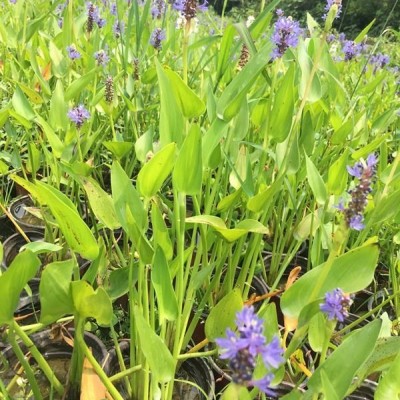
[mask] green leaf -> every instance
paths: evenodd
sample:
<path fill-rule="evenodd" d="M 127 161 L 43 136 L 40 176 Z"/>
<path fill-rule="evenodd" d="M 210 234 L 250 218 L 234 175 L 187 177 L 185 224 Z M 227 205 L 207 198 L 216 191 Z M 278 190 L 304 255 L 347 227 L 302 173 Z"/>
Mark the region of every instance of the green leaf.
<path fill-rule="evenodd" d="M 164 69 L 164 72 L 168 78 L 170 82 L 172 88 L 175 94 L 175 97 L 184 117 L 189 118 L 193 118 L 201 116 L 204 112 L 206 108 L 204 103 L 187 85 L 180 77 L 177 73 L 173 71 L 168 69 Z"/>
<path fill-rule="evenodd" d="M 20 298 L 20 294 L 26 285 L 37 273 L 41 264 L 38 257 L 28 250 L 18 254 L 17 255 L 11 264 L 7 269 L 0 277 L 0 291 L 2 298 L 0 310 L 0 325 L 11 323 Z"/>
<path fill-rule="evenodd" d="M 336 195 L 342 195 L 347 186 L 348 174 L 346 167 L 347 163 L 349 150 L 345 149 L 343 153 L 337 160 L 333 162 L 329 169 L 328 174 L 328 182 L 327 184 L 329 193 Z"/>
<path fill-rule="evenodd" d="M 58 130 L 66 131 L 68 124 L 68 119 L 67 115 L 68 109 L 67 104 L 64 98 L 64 88 L 61 80 L 59 79 L 56 83 L 50 102 L 49 119 L 49 124 L 53 129 Z"/>
<path fill-rule="evenodd" d="M 375 205 L 375 207 L 371 216 L 371 221 L 375 224 L 381 223 L 389 219 L 394 217 L 398 212 L 398 206 L 400 202 L 400 189 L 398 189 L 392 193 L 381 198 L 379 200 Z"/>
<path fill-rule="evenodd" d="M 160 322 L 160 324 L 163 324 L 164 320 L 173 321 L 178 317 L 178 305 L 177 300 L 172 283 L 170 272 L 167 260 L 161 247 L 157 247 L 154 254 L 153 266 L 151 272 L 151 280 L 156 293 Z"/>
<path fill-rule="evenodd" d="M 67 314 L 72 314 L 74 310 L 70 289 L 72 274 L 75 263 L 73 259 L 64 261 L 54 262 L 47 265 L 42 272 L 39 289 L 41 308 L 40 322 L 44 324 L 49 324 Z"/>
<path fill-rule="evenodd" d="M 217 338 L 225 337 L 227 328 L 235 329 L 235 320 L 237 312 L 243 308 L 243 301 L 239 290 L 237 287 L 221 299 L 211 311 L 205 323 L 205 331 L 206 337 L 209 341 L 213 341 Z"/>
<path fill-rule="evenodd" d="M 128 226 L 126 214 L 127 207 L 129 208 L 136 224 L 141 231 L 147 230 L 147 215 L 145 211 L 144 206 L 135 188 L 127 175 L 118 162 L 115 161 L 112 165 L 111 170 L 111 176 L 112 196 L 114 203 L 114 207 L 119 221 L 126 232 L 128 230 Z"/>
<path fill-rule="evenodd" d="M 116 229 L 121 227 L 121 223 L 118 220 L 114 206 L 113 200 L 110 195 L 106 193 L 94 179 L 90 178 L 81 178 L 80 180 L 83 186 L 88 197 L 89 202 L 95 216 L 108 228 L 112 230 Z"/>
<path fill-rule="evenodd" d="M 53 187 L 43 182 L 38 181 L 34 184 L 14 174 L 11 178 L 31 193 L 41 205 L 48 205 L 58 224 L 71 250 L 78 252 L 83 258 L 94 259 L 97 257 L 99 250 L 97 243 L 92 233 L 79 214 L 75 206 L 69 198 Z"/>
<path fill-rule="evenodd" d="M 35 113 L 32 107 L 19 86 L 17 85 L 15 88 L 14 94 L 12 98 L 12 104 L 16 113 L 17 113 L 24 118 L 29 121 L 32 121 L 35 117 Z"/>
<path fill-rule="evenodd" d="M 316 72 L 313 74 L 312 81 L 311 85 L 309 85 L 313 68 L 313 62 L 308 53 L 307 52 L 307 45 L 305 41 L 300 41 L 298 48 L 298 60 L 301 71 L 301 77 L 299 87 L 299 95 L 302 100 L 306 95 L 307 101 L 312 103 L 318 101 L 322 96 L 322 90 L 320 80 Z M 315 41 L 320 39 L 316 39 L 312 41 L 315 43 Z"/>
<path fill-rule="evenodd" d="M 173 245 L 165 222 L 160 209 L 158 205 L 154 202 L 152 205 L 151 213 L 151 217 L 153 232 L 153 238 L 155 245 L 161 247 L 167 260 L 171 260 L 173 256 Z"/>
<path fill-rule="evenodd" d="M 221 399 L 222 400 L 251 400 L 252 398 L 248 390 L 245 386 L 239 385 L 232 382 L 224 389 Z"/>
<path fill-rule="evenodd" d="M 157 72 L 160 94 L 160 108 L 159 129 L 160 141 L 162 148 L 173 141 L 179 145 L 182 143 L 185 130 L 184 123 L 184 117 L 180 108 L 179 103 L 170 81 L 164 70 L 156 58 L 155 63 L 157 68 Z"/>
<path fill-rule="evenodd" d="M 109 141 L 105 141 L 102 143 L 116 158 L 120 159 L 131 153 L 132 150 L 134 146 L 134 142 L 121 142 Z"/>
<path fill-rule="evenodd" d="M 327 193 L 326 189 L 325 184 L 322 178 L 314 164 L 309 157 L 305 154 L 306 163 L 307 177 L 309 183 L 316 200 L 318 204 L 323 205 L 327 202 Z"/>
<path fill-rule="evenodd" d="M 334 389 L 339 399 L 343 399 L 357 371 L 369 357 L 373 350 L 380 330 L 381 320 L 375 320 L 362 328 L 357 330 L 344 341 L 314 372 L 308 381 L 307 385 L 309 389 L 305 398 L 306 399 L 323 391 L 322 376 L 324 373 L 330 380 L 331 389 Z"/>
<path fill-rule="evenodd" d="M 149 198 L 155 195 L 161 187 L 163 183 L 173 169 L 175 161 L 176 143 L 169 143 L 153 156 L 153 158 L 144 165 L 140 171 L 137 178 L 137 186 L 140 193 L 144 196 Z"/>
<path fill-rule="evenodd" d="M 217 206 L 217 211 L 226 211 L 230 208 L 234 206 L 238 200 L 239 200 L 242 193 L 242 189 L 241 188 L 237 190 L 221 199 Z"/>
<path fill-rule="evenodd" d="M 218 57 L 217 62 L 217 79 L 223 78 L 222 77 L 231 63 L 230 57 L 232 49 L 234 37 L 236 32 L 232 25 L 228 25 L 224 30 L 224 32 L 220 42 L 220 48 L 217 54 Z"/>
<path fill-rule="evenodd" d="M 97 71 L 97 67 L 96 67 L 70 84 L 65 93 L 65 101 L 69 101 L 79 96 L 84 89 L 86 89 L 88 85 L 92 83 L 94 79 L 94 77 Z"/>
<path fill-rule="evenodd" d="M 268 134 L 278 142 L 283 142 L 289 134 L 291 129 L 294 111 L 295 99 L 295 86 L 294 82 L 295 72 L 295 65 L 292 64 L 282 79 L 276 91 L 274 102 L 270 117 Z"/>
<path fill-rule="evenodd" d="M 330 267 L 325 263 L 309 271 L 293 284 L 283 295 L 281 301 L 282 312 L 289 317 L 298 317 L 303 308 L 317 298 L 323 298 L 326 292 L 330 291 L 336 288 L 340 288 L 345 292 L 355 292 L 363 289 L 372 281 L 377 263 L 379 251 L 378 247 L 376 243 L 369 243 L 351 250 L 335 259 Z M 329 268 L 329 271 L 325 271 L 325 267 Z M 324 278 L 320 282 L 320 277 Z"/>
<path fill-rule="evenodd" d="M 82 318 L 95 318 L 98 324 L 104 326 L 109 326 L 111 323 L 113 315 L 112 303 L 107 293 L 102 286 L 94 290 L 90 284 L 85 281 L 73 281 L 71 284 L 71 290 L 74 308 Z"/>
<path fill-rule="evenodd" d="M 377 388 L 375 394 L 374 399 L 379 400 L 396 399 L 400 399 L 400 383 L 399 379 L 400 373 L 400 350 L 399 350 L 396 357 L 393 361 L 390 367 L 380 380 Z"/>
<path fill-rule="evenodd" d="M 257 78 L 271 58 L 272 42 L 268 42 L 254 57 L 252 57 L 243 69 L 237 74 L 224 91 L 217 103 L 217 114 L 218 118 L 225 121 L 229 121 L 238 114 L 243 101 L 250 89 L 254 84 Z"/>
<path fill-rule="evenodd" d="M 259 193 L 248 200 L 247 207 L 250 211 L 257 213 L 261 211 L 267 212 L 267 207 L 271 205 L 273 201 L 274 196 L 282 189 L 282 184 L 285 176 L 281 176 L 274 182 L 268 187 L 264 189 Z"/>
<path fill-rule="evenodd" d="M 36 254 L 38 254 L 50 252 L 55 252 L 60 251 L 63 247 L 60 245 L 52 243 L 41 241 L 33 241 L 35 242 L 30 242 L 24 245 L 20 248 L 20 251 L 27 249 L 31 251 Z"/>
<path fill-rule="evenodd" d="M 173 175 L 173 185 L 177 190 L 186 194 L 193 195 L 200 194 L 202 182 L 202 174 L 203 170 L 202 165 L 202 148 L 200 127 L 197 125 L 193 125 L 190 130 L 179 152 L 175 165 Z"/>
<path fill-rule="evenodd" d="M 246 234 L 250 232 L 262 234 L 269 234 L 269 229 L 259 222 L 255 220 L 249 219 L 244 220 L 238 223 L 234 229 L 228 229 L 225 224 L 221 218 L 209 215 L 199 215 L 191 217 L 185 219 L 187 223 L 197 223 L 209 225 L 219 233 L 223 238 L 229 242 L 233 242 Z"/>
<path fill-rule="evenodd" d="M 174 378 L 175 370 L 175 362 L 171 354 L 163 340 L 159 337 L 149 325 L 137 307 L 134 307 L 134 316 L 137 330 L 140 342 L 140 347 L 149 365 L 151 371 L 157 382 L 166 382 L 170 381 Z"/>
<path fill-rule="evenodd" d="M 56 158 L 60 158 L 64 149 L 65 146 L 54 131 L 52 127 L 40 116 L 36 116 L 35 121 L 42 129 L 52 149 L 53 154 Z"/>

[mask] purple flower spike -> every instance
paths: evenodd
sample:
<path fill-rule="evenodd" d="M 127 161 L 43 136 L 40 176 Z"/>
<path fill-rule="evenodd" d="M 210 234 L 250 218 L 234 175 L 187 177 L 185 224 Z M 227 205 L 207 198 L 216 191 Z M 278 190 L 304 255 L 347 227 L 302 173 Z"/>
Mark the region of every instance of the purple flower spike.
<path fill-rule="evenodd" d="M 342 9 L 342 7 L 341 0 L 340 1 L 336 0 L 327 0 L 327 4 L 325 6 L 324 11 L 326 12 L 323 16 L 324 21 L 327 17 L 327 15 L 333 5 L 335 4 L 338 6 L 338 10 L 336 14 L 335 19 L 339 17 L 341 13 Z"/>
<path fill-rule="evenodd" d="M 166 35 L 164 30 L 160 28 L 155 28 L 152 33 L 150 39 L 150 44 L 157 50 L 161 50 L 162 46 L 162 44 L 161 42 L 166 39 Z"/>
<path fill-rule="evenodd" d="M 271 39 L 275 46 L 273 50 L 272 57 L 274 59 L 282 57 L 286 50 L 290 47 L 296 47 L 298 43 L 299 39 L 303 32 L 298 21 L 293 20 L 291 17 L 284 17 L 282 10 L 277 10 L 278 19 L 274 25 L 274 31 Z"/>
<path fill-rule="evenodd" d="M 329 320 L 336 320 L 342 323 L 348 315 L 348 309 L 352 302 L 349 295 L 345 295 L 341 289 L 337 288 L 330 292 L 327 292 L 325 296 L 325 301 L 320 306 L 320 310 L 326 314 L 327 314 Z"/>
<path fill-rule="evenodd" d="M 76 107 L 75 107 L 68 112 L 68 116 L 73 123 L 75 123 L 75 124 L 78 129 L 82 126 L 84 122 L 90 118 L 90 114 L 88 110 L 84 107 L 85 106 L 81 104 Z"/>
<path fill-rule="evenodd" d="M 94 54 L 94 58 L 96 59 L 98 65 L 101 66 L 105 67 L 108 63 L 109 62 L 109 58 L 107 54 L 104 50 L 100 50 Z"/>
<path fill-rule="evenodd" d="M 76 49 L 74 45 L 71 45 L 67 47 L 67 52 L 70 59 L 73 60 L 79 59 L 81 56 L 80 52 L 76 50 Z"/>
<path fill-rule="evenodd" d="M 260 356 L 268 370 L 279 367 L 284 362 L 283 351 L 278 338 L 274 337 L 270 343 L 267 343 L 263 332 L 264 329 L 263 322 L 254 312 L 254 307 L 244 307 L 236 316 L 237 333 L 230 329 L 227 329 L 225 338 L 219 338 L 215 341 L 222 351 L 219 358 L 229 360 L 229 366 L 232 372 L 232 378 L 233 382 L 246 387 L 257 387 L 264 393 L 273 396 L 274 392 L 269 387 L 275 375 L 269 372 L 262 379 L 253 379 L 253 375 L 257 359 Z"/>
<path fill-rule="evenodd" d="M 375 178 L 376 170 L 376 166 L 378 162 L 376 155 L 372 153 L 368 156 L 366 160 L 357 161 L 353 166 L 347 166 L 347 170 L 350 175 L 358 179 L 356 186 L 347 192 L 352 196 L 346 208 L 342 199 L 337 207 L 341 211 L 344 213 L 347 225 L 349 228 L 360 231 L 365 227 L 363 220 L 364 220 L 363 213 L 368 202 L 367 197 L 372 190 L 371 186 Z"/>

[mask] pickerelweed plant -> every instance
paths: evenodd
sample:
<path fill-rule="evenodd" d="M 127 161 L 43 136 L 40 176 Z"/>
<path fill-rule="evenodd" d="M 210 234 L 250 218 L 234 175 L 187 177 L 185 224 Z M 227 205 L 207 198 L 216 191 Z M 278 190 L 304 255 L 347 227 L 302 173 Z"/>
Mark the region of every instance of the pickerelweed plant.
<path fill-rule="evenodd" d="M 132 399 L 173 399 L 176 374 L 185 358 L 217 356 L 218 345 L 231 369 L 233 382 L 223 393 L 245 399 L 270 395 L 269 389 L 288 379 L 294 387 L 293 398 L 343 398 L 373 372 L 382 373 L 377 393 L 383 398 L 396 383 L 399 341 L 390 335 L 395 322 L 383 318 L 367 323 L 375 309 L 350 322 L 347 307 L 372 282 L 378 262 L 391 267 L 387 302 L 398 302 L 399 186 L 399 77 L 395 54 L 385 57 L 388 49 L 380 39 L 366 38 L 371 24 L 354 39 L 330 37 L 332 24 L 341 11 L 337 2 L 327 1 L 324 18 L 307 16 L 307 27 L 278 10 L 279 0 L 261 4 L 260 11 L 248 24 L 217 18 L 205 1 L 43 1 L 28 0 L 4 3 L 0 20 L 0 175 L 28 191 L 40 208 L 45 225 L 45 245 L 28 245 L 0 277 L 0 292 L 7 294 L 0 310 L 0 320 L 5 336 L 24 368 L 35 399 L 42 398 L 33 372 L 20 350 L 26 345 L 58 396 L 78 397 L 84 357 L 88 358 L 112 399 L 122 398 L 115 385 L 121 381 Z M 59 382 L 28 337 L 30 333 L 66 320 L 74 322 L 76 334 L 69 385 Z M 108 377 L 83 342 L 83 331 L 97 322 L 116 345 L 119 334 L 131 340 L 129 362 L 116 377 Z M 37 323 L 25 327 L 13 318 L 20 293 L 34 274 L 39 273 L 41 313 Z M 255 275 L 263 277 L 271 287 L 270 293 L 252 293 L 252 281 Z M 116 332 L 116 304 L 125 304 L 124 332 Z M 297 253 L 301 247 L 307 260 L 300 278 L 296 280 Z M 12 388 L 0 379 L 0 391 L 5 399 Z M 44 267 L 36 254 L 45 251 L 51 261 Z M 306 348 L 316 352 L 310 361 Z M 87 271 L 78 265 L 85 258 Z M 359 322 L 367 324 L 354 330 Z"/>

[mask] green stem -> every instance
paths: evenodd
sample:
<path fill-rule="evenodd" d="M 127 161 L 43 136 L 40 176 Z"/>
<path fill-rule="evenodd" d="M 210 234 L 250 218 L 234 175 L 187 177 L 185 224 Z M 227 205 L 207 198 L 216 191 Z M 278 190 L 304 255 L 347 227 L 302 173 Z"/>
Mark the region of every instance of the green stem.
<path fill-rule="evenodd" d="M 28 361 L 17 342 L 14 330 L 11 330 L 9 336 L 9 340 L 14 352 L 24 370 L 26 376 L 28 380 L 35 399 L 41 399 L 43 398 L 40 391 L 38 384 L 35 378 L 34 373 Z"/>
<path fill-rule="evenodd" d="M 12 327 L 15 332 L 30 352 L 35 359 L 39 367 L 43 372 L 56 391 L 61 395 L 64 393 L 64 388 L 55 375 L 53 371 L 43 356 L 37 348 L 29 337 L 14 320 Z"/>

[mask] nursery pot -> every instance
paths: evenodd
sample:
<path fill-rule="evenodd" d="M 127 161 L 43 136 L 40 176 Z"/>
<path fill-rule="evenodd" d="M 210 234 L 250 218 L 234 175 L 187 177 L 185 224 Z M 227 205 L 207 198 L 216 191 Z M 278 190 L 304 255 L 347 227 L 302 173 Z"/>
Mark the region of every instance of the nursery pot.
<path fill-rule="evenodd" d="M 29 336 L 49 364 L 56 376 L 62 384 L 66 384 L 67 381 L 71 358 L 73 348 L 67 343 L 60 334 L 54 339 L 52 330 L 46 330 Z M 18 385 L 14 385 L 14 390 L 10 393 L 13 399 L 22 398 L 28 400 L 35 400 L 31 394 L 29 384 L 24 377 L 24 373 L 20 370 L 20 366 L 11 346 L 9 346 L 1 352 L 2 356 L 1 360 L 7 364 L 0 369 L 0 378 L 6 386 L 17 374 L 21 377 Z M 89 348 L 91 348 L 93 355 L 100 365 L 103 365 L 107 355 L 107 350 L 102 342 L 94 335 L 85 331 L 84 339 Z M 53 392 L 45 375 L 39 369 L 34 373 L 44 400 L 51 398 L 55 400 L 62 399 Z M 34 367 L 36 363 L 33 357 L 30 357 L 28 362 Z M 29 356 L 29 351 L 21 344 L 22 351 Z M 68 331 L 69 336 L 73 337 L 74 333 L 74 329 L 70 328 Z"/>
<path fill-rule="evenodd" d="M 377 387 L 377 383 L 373 381 L 369 380 L 365 380 L 356 390 L 347 396 L 346 395 L 345 400 L 373 400 L 374 398 L 375 391 Z"/>
<path fill-rule="evenodd" d="M 28 211 L 30 207 L 34 207 L 34 203 L 29 195 L 27 195 L 18 198 L 11 203 L 9 209 L 11 214 L 18 224 L 24 231 L 35 230 L 44 230 L 45 228 L 44 222 Z"/>
<path fill-rule="evenodd" d="M 173 400 L 206 400 L 214 398 L 215 388 L 215 383 L 212 371 L 205 358 L 191 358 L 184 361 L 181 365 L 175 376 L 176 382 L 174 383 L 173 396 Z M 120 371 L 116 350 L 112 349 L 109 353 L 108 363 L 105 367 L 111 377 Z M 129 361 L 130 344 L 129 341 L 122 341 L 119 346 L 126 365 L 128 365 Z M 122 383 L 117 383 L 116 386 L 123 398 L 128 400 L 129 398 L 126 388 Z M 200 391 L 198 387 L 202 389 Z M 187 381 L 192 383 L 187 383 Z"/>
<path fill-rule="evenodd" d="M 1 214 L 0 217 L 0 242 L 3 242 L 10 236 L 14 233 L 13 225 L 5 214 Z"/>

